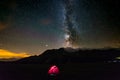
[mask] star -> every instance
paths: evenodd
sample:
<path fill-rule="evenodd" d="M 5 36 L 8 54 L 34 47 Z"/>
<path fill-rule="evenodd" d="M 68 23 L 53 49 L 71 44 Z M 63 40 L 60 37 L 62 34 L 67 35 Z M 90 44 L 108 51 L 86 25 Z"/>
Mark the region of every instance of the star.
<path fill-rule="evenodd" d="M 45 46 L 46 47 L 48 47 L 47 43 Z"/>

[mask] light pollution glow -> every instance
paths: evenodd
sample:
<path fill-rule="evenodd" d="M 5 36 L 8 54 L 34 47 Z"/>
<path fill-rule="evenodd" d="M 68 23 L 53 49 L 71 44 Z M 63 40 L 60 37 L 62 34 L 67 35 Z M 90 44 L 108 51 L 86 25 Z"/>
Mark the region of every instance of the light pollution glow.
<path fill-rule="evenodd" d="M 30 55 L 26 53 L 17 53 L 6 50 L 2 49 L 0 49 L 0 59 L 9 59 L 14 58 L 19 59 L 20 58 L 29 57 Z"/>

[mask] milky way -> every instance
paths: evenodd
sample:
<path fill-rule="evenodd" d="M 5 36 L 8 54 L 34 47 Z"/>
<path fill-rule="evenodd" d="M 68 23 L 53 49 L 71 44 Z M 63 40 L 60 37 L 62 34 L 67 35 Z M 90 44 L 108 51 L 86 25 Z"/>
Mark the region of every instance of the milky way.
<path fill-rule="evenodd" d="M 75 6 L 75 0 L 65 0 L 63 1 L 64 5 L 64 19 L 65 33 L 65 47 L 79 47 L 80 41 L 79 31 L 77 27 L 78 27 L 76 21 L 76 17 L 74 8 Z"/>
<path fill-rule="evenodd" d="M 8 50 L 6 51 L 17 53 L 27 53 L 31 55 L 37 55 L 42 53 L 46 50 L 50 49 L 54 49 L 64 47 L 76 47 L 92 49 L 97 48 L 101 48 L 112 47 L 119 48 L 120 46 L 120 0 L 0 0 L 0 48 L 4 51 Z"/>

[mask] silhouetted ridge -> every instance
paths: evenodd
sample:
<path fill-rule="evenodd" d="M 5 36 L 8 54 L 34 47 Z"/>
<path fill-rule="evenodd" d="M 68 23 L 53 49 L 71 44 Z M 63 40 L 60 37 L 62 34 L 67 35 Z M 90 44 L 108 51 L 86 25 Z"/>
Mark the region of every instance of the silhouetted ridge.
<path fill-rule="evenodd" d="M 83 49 L 85 50 L 79 49 L 75 50 L 71 48 L 68 49 L 64 48 L 59 48 L 61 49 L 56 49 L 46 50 L 45 52 L 38 56 L 32 56 L 27 58 L 21 59 L 15 62 L 16 63 L 26 63 L 30 64 L 28 63 L 47 64 L 45 63 L 50 64 L 58 64 L 73 63 L 88 62 L 106 62 L 115 60 L 116 57 L 120 56 L 120 49 L 91 49 L 87 50 Z"/>

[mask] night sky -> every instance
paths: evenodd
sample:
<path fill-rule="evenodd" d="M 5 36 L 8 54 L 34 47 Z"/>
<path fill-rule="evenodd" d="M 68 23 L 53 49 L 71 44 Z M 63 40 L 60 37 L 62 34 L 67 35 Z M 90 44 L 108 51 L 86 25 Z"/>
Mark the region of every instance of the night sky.
<path fill-rule="evenodd" d="M 32 55 L 37 55 L 48 49 L 54 49 L 66 46 L 66 45 L 68 41 L 72 42 L 71 44 L 72 46 L 77 45 L 77 47 L 84 48 L 98 48 L 115 47 L 120 47 L 120 11 L 119 0 L 65 0 L 67 1 L 61 0 L 0 0 L 0 49 L 3 50 L 7 50 L 16 53 L 26 53 Z M 70 25 L 75 25 L 73 26 L 70 29 Z M 70 11 L 71 9 L 71 13 L 66 13 Z M 67 25 L 67 32 L 66 29 L 66 23 Z M 68 9 L 69 5 L 70 3 L 70 8 Z M 64 6 L 68 6 L 67 8 Z M 69 16 L 68 18 L 65 17 Z M 71 20 L 72 18 L 72 21 L 68 21 Z M 70 30 L 73 29 L 75 30 Z M 76 37 L 78 38 L 73 38 Z M 67 41 L 66 40 L 67 37 Z"/>

